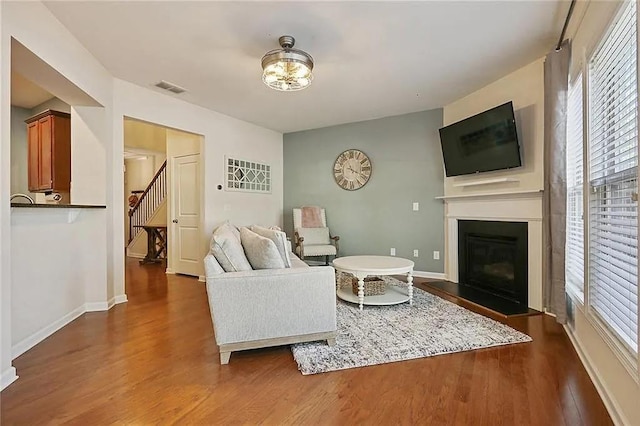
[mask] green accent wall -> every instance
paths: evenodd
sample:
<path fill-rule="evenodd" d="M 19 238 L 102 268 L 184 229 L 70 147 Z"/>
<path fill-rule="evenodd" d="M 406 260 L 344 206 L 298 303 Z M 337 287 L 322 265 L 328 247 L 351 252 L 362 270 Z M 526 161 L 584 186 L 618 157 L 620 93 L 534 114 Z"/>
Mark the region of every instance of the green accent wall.
<path fill-rule="evenodd" d="M 442 109 L 426 111 L 305 131 L 284 134 L 284 226 L 288 235 L 293 236 L 292 208 L 308 205 L 317 205 L 326 208 L 328 225 L 333 235 L 340 235 L 340 255 L 389 255 L 391 246 L 396 249 L 396 256 L 413 260 L 417 271 L 444 273 L 444 202 L 433 198 L 444 194 L 444 175 L 438 131 L 444 121 Z M 333 171 L 334 161 L 342 151 L 352 148 L 359 149 L 370 157 L 373 169 L 369 182 L 361 189 L 354 191 L 343 190 L 334 182 Z M 433 260 L 433 251 L 440 251 L 440 260 Z M 419 202 L 419 211 L 412 211 L 413 202 Z M 419 249 L 419 258 L 413 258 L 413 249 Z"/>

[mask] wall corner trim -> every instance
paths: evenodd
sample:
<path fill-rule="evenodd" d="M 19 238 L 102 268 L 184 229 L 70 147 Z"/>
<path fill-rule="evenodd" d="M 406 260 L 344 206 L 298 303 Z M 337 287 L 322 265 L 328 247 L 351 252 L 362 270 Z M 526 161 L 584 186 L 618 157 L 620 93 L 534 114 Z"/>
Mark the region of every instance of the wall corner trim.
<path fill-rule="evenodd" d="M 122 295 L 118 295 L 111 299 L 112 301 L 113 299 L 113 303 L 112 305 L 110 300 L 110 307 L 111 307 L 116 304 L 119 304 L 128 302 L 128 298 L 126 294 L 120 294 Z"/>
<path fill-rule="evenodd" d="M 447 277 L 445 273 L 430 272 L 424 271 L 413 271 L 413 277 L 428 278 L 444 280 L 447 280 Z"/>
<path fill-rule="evenodd" d="M 20 377 L 18 376 L 17 376 L 15 367 L 11 366 L 4 371 L 2 372 L 0 380 L 0 390 L 4 389 L 14 382 Z"/>
<path fill-rule="evenodd" d="M 85 308 L 83 313 L 86 312 L 90 312 L 105 311 L 109 309 L 112 305 L 109 300 L 109 302 L 86 302 L 84 308 Z"/>
<path fill-rule="evenodd" d="M 611 394 L 605 383 L 600 379 L 600 375 L 591 360 L 588 354 L 584 351 L 580 342 L 569 326 L 565 325 L 563 327 L 577 354 L 602 400 L 614 424 L 621 426 L 631 424 L 625 416 L 616 401 L 612 399 Z"/>

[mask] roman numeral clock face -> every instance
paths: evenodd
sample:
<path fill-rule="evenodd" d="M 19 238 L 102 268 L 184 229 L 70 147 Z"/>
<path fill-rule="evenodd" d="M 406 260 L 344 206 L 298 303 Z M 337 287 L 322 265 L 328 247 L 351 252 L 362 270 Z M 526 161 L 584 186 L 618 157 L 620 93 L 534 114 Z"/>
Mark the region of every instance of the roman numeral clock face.
<path fill-rule="evenodd" d="M 372 167 L 369 157 L 361 151 L 354 149 L 349 149 L 339 155 L 334 164 L 333 172 L 336 183 L 342 188 L 346 190 L 357 190 L 364 186 L 368 181 L 371 175 Z"/>

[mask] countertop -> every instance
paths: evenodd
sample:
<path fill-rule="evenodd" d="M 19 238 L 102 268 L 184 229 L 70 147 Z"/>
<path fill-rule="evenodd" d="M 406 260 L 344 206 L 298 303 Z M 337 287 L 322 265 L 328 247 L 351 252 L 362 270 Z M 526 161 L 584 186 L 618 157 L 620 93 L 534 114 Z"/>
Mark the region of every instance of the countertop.
<path fill-rule="evenodd" d="M 103 209 L 107 207 L 104 205 L 93 205 L 73 204 L 39 203 L 34 204 L 24 203 L 15 203 L 11 202 L 11 207 L 22 208 L 42 208 L 49 209 L 53 208 L 62 209 L 66 208 L 73 209 Z"/>

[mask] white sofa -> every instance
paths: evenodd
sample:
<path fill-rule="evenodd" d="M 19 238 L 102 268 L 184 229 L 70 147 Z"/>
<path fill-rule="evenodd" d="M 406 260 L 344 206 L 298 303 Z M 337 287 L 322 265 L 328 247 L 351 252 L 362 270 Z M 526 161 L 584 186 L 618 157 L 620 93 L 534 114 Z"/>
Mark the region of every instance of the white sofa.
<path fill-rule="evenodd" d="M 330 266 L 310 267 L 291 253 L 291 268 L 250 270 L 235 272 L 223 272 L 213 253 L 213 249 L 204 259 L 206 274 L 206 286 L 214 329 L 216 342 L 219 348 L 221 364 L 228 364 L 232 352 L 242 350 L 321 340 L 326 340 L 329 345 L 335 344 L 336 328 L 336 298 L 334 269 Z"/>

